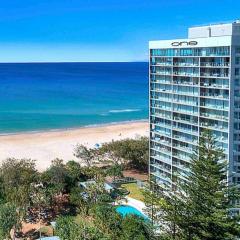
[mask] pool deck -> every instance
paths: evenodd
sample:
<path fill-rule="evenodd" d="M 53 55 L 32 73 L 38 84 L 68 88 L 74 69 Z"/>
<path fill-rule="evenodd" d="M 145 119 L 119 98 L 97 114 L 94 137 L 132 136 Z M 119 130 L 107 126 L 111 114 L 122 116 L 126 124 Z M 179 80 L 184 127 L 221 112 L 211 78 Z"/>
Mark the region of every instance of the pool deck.
<path fill-rule="evenodd" d="M 144 215 L 146 216 L 145 212 L 144 214 L 144 209 L 146 208 L 146 204 L 145 206 L 144 202 L 134 199 L 130 197 L 126 197 L 125 199 L 118 202 L 116 203 L 119 205 L 127 205 L 135 208 L 139 211 Z"/>

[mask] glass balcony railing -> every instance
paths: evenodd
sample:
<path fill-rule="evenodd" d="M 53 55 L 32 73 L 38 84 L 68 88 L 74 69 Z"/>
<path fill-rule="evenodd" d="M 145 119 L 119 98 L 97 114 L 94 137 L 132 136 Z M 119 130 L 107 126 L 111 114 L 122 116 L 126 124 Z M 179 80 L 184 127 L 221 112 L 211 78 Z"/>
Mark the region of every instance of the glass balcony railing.
<path fill-rule="evenodd" d="M 181 99 L 180 100 L 177 96 L 173 98 L 172 101 L 173 102 L 176 104 L 186 105 L 193 106 L 197 107 L 198 105 L 198 101 L 185 101 Z M 179 108 L 179 111 L 183 109 L 184 110 L 183 108 Z"/>
<path fill-rule="evenodd" d="M 219 115 L 211 114 L 202 112 L 201 114 L 200 112 L 200 116 L 208 118 L 211 118 L 219 120 L 223 120 L 228 121 L 228 117 L 227 116 Z"/>
<path fill-rule="evenodd" d="M 196 96 L 196 97 L 200 94 L 198 92 L 188 91 L 184 91 L 174 90 L 173 88 L 172 92 L 175 94 L 184 95 L 192 96 Z"/>
<path fill-rule="evenodd" d="M 198 131 L 193 130 L 188 128 L 185 128 L 177 126 L 173 126 L 172 128 L 176 130 L 184 132 L 195 135 L 198 135 Z"/>
<path fill-rule="evenodd" d="M 151 99 L 156 101 L 169 102 L 171 103 L 172 102 L 172 98 L 160 97 L 162 96 L 155 95 L 151 95 Z"/>
<path fill-rule="evenodd" d="M 170 137 L 171 135 L 171 133 L 170 132 L 162 131 L 164 130 L 154 129 L 153 131 L 160 134 Z"/>
<path fill-rule="evenodd" d="M 228 99 L 229 97 L 229 95 L 227 94 L 215 94 L 205 93 L 201 93 L 201 97 L 208 97 L 213 98 Z"/>
<path fill-rule="evenodd" d="M 206 83 L 201 83 L 201 86 L 204 87 L 219 88 L 227 88 L 228 90 L 229 86 L 228 84 L 222 85 L 224 84 L 216 84 L 208 83 L 204 82 Z"/>
<path fill-rule="evenodd" d="M 187 166 L 184 164 L 177 163 L 173 163 L 173 166 L 177 168 L 180 168 L 182 170 L 188 170 Z"/>
<path fill-rule="evenodd" d="M 151 91 L 156 91 L 160 92 L 171 93 L 172 91 L 172 89 L 165 89 L 161 88 L 151 87 Z"/>
<path fill-rule="evenodd" d="M 172 124 L 171 126 L 171 121 L 167 121 L 162 119 L 156 118 L 151 122 L 157 126 L 159 126 L 169 128 L 170 127 L 171 129 Z"/>
<path fill-rule="evenodd" d="M 156 80 L 151 80 L 151 82 L 158 84 L 158 83 L 161 84 L 171 84 L 171 81 L 158 79 L 154 79 Z"/>
<path fill-rule="evenodd" d="M 157 108 L 165 110 L 170 110 L 168 111 L 172 110 L 172 108 L 167 106 L 156 104 L 151 104 L 151 107 Z"/>
<path fill-rule="evenodd" d="M 187 156 L 183 154 L 175 153 L 172 154 L 173 156 L 174 157 L 184 161 L 189 161 L 187 162 L 191 161 L 191 157 Z"/>
<path fill-rule="evenodd" d="M 166 119 L 172 120 L 171 119 L 173 118 L 170 116 L 165 114 L 157 113 L 151 113 L 151 115 L 152 115 Z"/>
<path fill-rule="evenodd" d="M 184 146 L 179 144 L 173 144 L 173 148 L 176 148 L 182 151 L 185 151 L 191 153 L 193 152 L 193 149 L 189 147 Z"/>
<path fill-rule="evenodd" d="M 173 64 L 174 66 L 185 67 L 199 67 L 199 64 L 198 63 L 188 62 L 174 62 Z"/>
<path fill-rule="evenodd" d="M 156 170 L 155 171 L 151 171 L 151 174 L 154 174 L 156 176 L 169 182 L 171 182 L 171 180 L 170 176 L 169 176 L 166 174 Z"/>
<path fill-rule="evenodd" d="M 168 147 L 172 146 L 171 145 L 171 141 L 170 141 L 163 139 L 159 139 L 161 140 L 157 141 L 157 143 L 164 145 Z M 154 143 L 151 145 L 151 148 L 153 148 L 156 149 L 154 148 L 159 149 L 159 146 Z"/>
<path fill-rule="evenodd" d="M 230 109 L 226 106 L 217 105 L 211 104 L 201 104 L 201 107 L 207 108 L 220 110 L 224 111 L 228 111 Z"/>
<path fill-rule="evenodd" d="M 155 73 L 159 75 L 172 75 L 172 73 L 171 72 L 163 71 L 156 71 Z M 153 73 L 154 73 L 154 72 L 153 71 Z"/>
<path fill-rule="evenodd" d="M 176 71 L 172 73 L 174 74 L 172 75 L 183 76 L 198 77 L 199 75 L 199 73 L 194 73 L 184 72 Z"/>
<path fill-rule="evenodd" d="M 154 163 L 150 165 L 153 166 L 155 168 L 159 169 L 163 171 L 165 171 L 169 173 L 171 173 L 171 168 L 168 168 L 161 165 L 157 163 Z"/>
<path fill-rule="evenodd" d="M 173 110 L 174 112 L 188 115 L 194 116 L 198 116 L 198 112 L 195 112 L 182 109 L 176 109 L 174 108 Z"/>
<path fill-rule="evenodd" d="M 171 165 L 171 161 L 172 163 L 171 159 L 171 155 L 165 155 L 165 157 L 163 156 L 155 155 L 151 155 L 151 157 L 155 159 L 157 161 L 159 161 L 166 164 Z"/>
<path fill-rule="evenodd" d="M 218 124 L 211 124 L 207 122 L 202 122 L 201 121 L 200 126 L 208 128 L 216 129 L 222 131 L 228 131 L 228 127 L 223 126 Z"/>
<path fill-rule="evenodd" d="M 170 146 L 165 146 L 166 144 L 167 143 L 163 144 L 162 145 L 162 141 L 156 144 L 152 144 L 151 147 L 151 148 L 155 150 L 155 149 L 159 151 L 163 150 L 164 151 L 171 152 L 171 150 Z"/>
<path fill-rule="evenodd" d="M 201 66 L 212 67 L 229 67 L 230 66 L 229 62 L 218 63 L 216 62 L 203 62 L 202 61 Z"/>
<path fill-rule="evenodd" d="M 151 65 L 162 66 L 172 66 L 172 63 L 170 62 L 152 62 Z"/>
<path fill-rule="evenodd" d="M 173 81 L 173 84 L 181 85 L 185 85 L 198 86 L 198 83 L 197 82 L 185 81 Z"/>
<path fill-rule="evenodd" d="M 201 75 L 201 77 L 229 77 L 229 74 L 225 73 L 224 74 L 220 73 L 210 73 L 202 72 Z"/>
<path fill-rule="evenodd" d="M 198 125 L 198 122 L 196 121 L 185 119 L 178 117 L 173 117 L 173 120 L 182 122 L 183 123 L 189 124 Z"/>
<path fill-rule="evenodd" d="M 198 142 L 197 140 L 188 138 L 187 137 L 174 134 L 173 133 L 173 138 L 174 138 L 181 141 L 185 141 L 196 145 Z"/>

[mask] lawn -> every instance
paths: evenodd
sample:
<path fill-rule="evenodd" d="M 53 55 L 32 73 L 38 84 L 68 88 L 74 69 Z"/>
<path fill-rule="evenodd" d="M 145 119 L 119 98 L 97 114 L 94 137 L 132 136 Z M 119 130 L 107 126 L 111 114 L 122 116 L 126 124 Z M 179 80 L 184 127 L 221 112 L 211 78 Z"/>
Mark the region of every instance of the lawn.
<path fill-rule="evenodd" d="M 144 195 L 143 197 L 142 191 L 137 185 L 136 183 L 130 183 L 126 184 L 122 184 L 121 187 L 126 189 L 131 193 L 127 196 L 133 198 L 137 200 L 143 201 L 144 199 Z"/>
<path fill-rule="evenodd" d="M 43 226 L 42 228 L 41 226 L 41 231 L 42 235 L 47 236 L 53 236 L 53 230 L 51 226 Z"/>

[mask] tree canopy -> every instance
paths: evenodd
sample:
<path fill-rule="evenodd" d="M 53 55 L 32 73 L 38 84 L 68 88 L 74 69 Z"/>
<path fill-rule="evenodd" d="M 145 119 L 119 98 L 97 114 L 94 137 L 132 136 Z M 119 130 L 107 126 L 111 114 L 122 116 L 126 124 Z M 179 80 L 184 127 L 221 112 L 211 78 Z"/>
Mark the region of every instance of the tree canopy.
<path fill-rule="evenodd" d="M 100 149 L 100 153 L 108 153 L 109 155 L 109 160 L 111 160 L 115 163 L 117 163 L 122 162 L 125 167 L 132 168 L 142 171 L 147 171 L 148 168 L 149 142 L 147 137 L 141 137 L 137 139 L 127 139 L 115 141 L 108 143 L 103 144 L 103 145 Z"/>

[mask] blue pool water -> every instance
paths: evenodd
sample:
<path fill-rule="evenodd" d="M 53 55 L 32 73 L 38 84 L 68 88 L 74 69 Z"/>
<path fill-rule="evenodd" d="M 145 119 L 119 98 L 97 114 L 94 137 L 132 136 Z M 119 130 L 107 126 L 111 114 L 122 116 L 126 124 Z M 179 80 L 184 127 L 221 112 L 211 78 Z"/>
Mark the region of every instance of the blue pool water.
<path fill-rule="evenodd" d="M 135 208 L 131 206 L 123 205 L 119 205 L 118 207 L 117 205 L 116 211 L 122 215 L 125 216 L 129 214 L 131 214 L 139 216 L 145 218 L 143 219 L 148 219 L 146 215 L 142 214 L 140 211 Z"/>
<path fill-rule="evenodd" d="M 98 124 L 106 124 L 114 122 L 148 119 L 148 63 L 144 62 L 133 62 L 131 63 L 38 63 L 0 64 L 0 134 L 17 132 L 72 128 Z"/>

